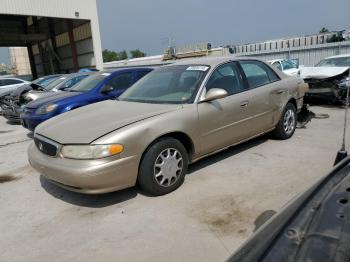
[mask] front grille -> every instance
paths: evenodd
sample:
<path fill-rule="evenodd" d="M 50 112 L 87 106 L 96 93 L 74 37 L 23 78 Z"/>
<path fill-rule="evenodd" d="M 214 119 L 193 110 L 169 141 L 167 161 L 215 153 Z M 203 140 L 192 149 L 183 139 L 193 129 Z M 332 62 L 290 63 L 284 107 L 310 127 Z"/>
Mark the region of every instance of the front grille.
<path fill-rule="evenodd" d="M 57 155 L 58 153 L 59 147 L 60 147 L 58 143 L 55 142 L 40 136 L 36 135 L 34 138 L 34 141 L 36 146 L 42 153 L 53 157 Z"/>

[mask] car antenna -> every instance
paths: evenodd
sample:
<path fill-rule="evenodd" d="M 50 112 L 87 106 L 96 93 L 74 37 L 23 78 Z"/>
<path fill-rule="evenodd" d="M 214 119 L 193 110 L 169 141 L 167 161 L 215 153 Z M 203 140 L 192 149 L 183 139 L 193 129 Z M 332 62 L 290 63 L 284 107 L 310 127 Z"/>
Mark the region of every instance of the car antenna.
<path fill-rule="evenodd" d="M 339 162 L 348 156 L 348 155 L 347 151 L 345 147 L 346 131 L 347 123 L 347 119 L 349 104 L 349 98 L 350 80 L 350 69 L 349 72 L 349 77 L 346 79 L 345 84 L 345 85 L 347 89 L 346 99 L 345 114 L 344 124 L 343 131 L 342 144 L 341 148 L 337 153 L 334 165 L 338 164 Z"/>

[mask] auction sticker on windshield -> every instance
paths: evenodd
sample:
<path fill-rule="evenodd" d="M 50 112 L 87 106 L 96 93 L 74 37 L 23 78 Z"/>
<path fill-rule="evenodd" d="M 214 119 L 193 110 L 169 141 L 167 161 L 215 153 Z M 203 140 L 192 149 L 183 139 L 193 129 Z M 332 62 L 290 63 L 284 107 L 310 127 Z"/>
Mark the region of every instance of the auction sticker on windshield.
<path fill-rule="evenodd" d="M 187 70 L 202 71 L 207 71 L 209 67 L 207 66 L 191 66 L 186 69 Z"/>

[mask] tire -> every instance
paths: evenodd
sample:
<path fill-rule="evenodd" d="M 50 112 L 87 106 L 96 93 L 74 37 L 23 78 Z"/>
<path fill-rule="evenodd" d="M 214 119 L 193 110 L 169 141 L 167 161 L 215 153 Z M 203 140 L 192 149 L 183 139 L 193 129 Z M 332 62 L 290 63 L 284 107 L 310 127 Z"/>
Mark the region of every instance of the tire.
<path fill-rule="evenodd" d="M 167 194 L 175 190 L 183 184 L 188 165 L 188 154 L 182 143 L 176 139 L 172 138 L 163 138 L 156 141 L 148 147 L 144 155 L 139 168 L 138 183 L 145 192 L 157 196 Z"/>
<path fill-rule="evenodd" d="M 291 103 L 287 103 L 287 104 L 284 109 L 280 119 L 275 129 L 272 133 L 275 138 L 278 139 L 283 140 L 288 139 L 293 136 L 296 127 L 297 121 L 297 115 L 295 106 Z"/>

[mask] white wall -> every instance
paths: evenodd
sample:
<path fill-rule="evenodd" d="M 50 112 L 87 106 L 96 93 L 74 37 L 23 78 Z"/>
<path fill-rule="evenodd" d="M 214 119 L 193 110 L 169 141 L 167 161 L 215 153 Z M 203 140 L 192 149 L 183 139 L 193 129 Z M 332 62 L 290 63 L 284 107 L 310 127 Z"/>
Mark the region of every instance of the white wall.
<path fill-rule="evenodd" d="M 0 13 L 3 14 L 24 15 L 29 16 L 40 16 L 61 18 L 80 19 L 86 19 L 91 21 L 91 26 L 96 66 L 99 70 L 103 68 L 102 50 L 101 43 L 96 0 L 0 0 Z M 76 17 L 76 12 L 79 12 L 79 17 Z"/>

